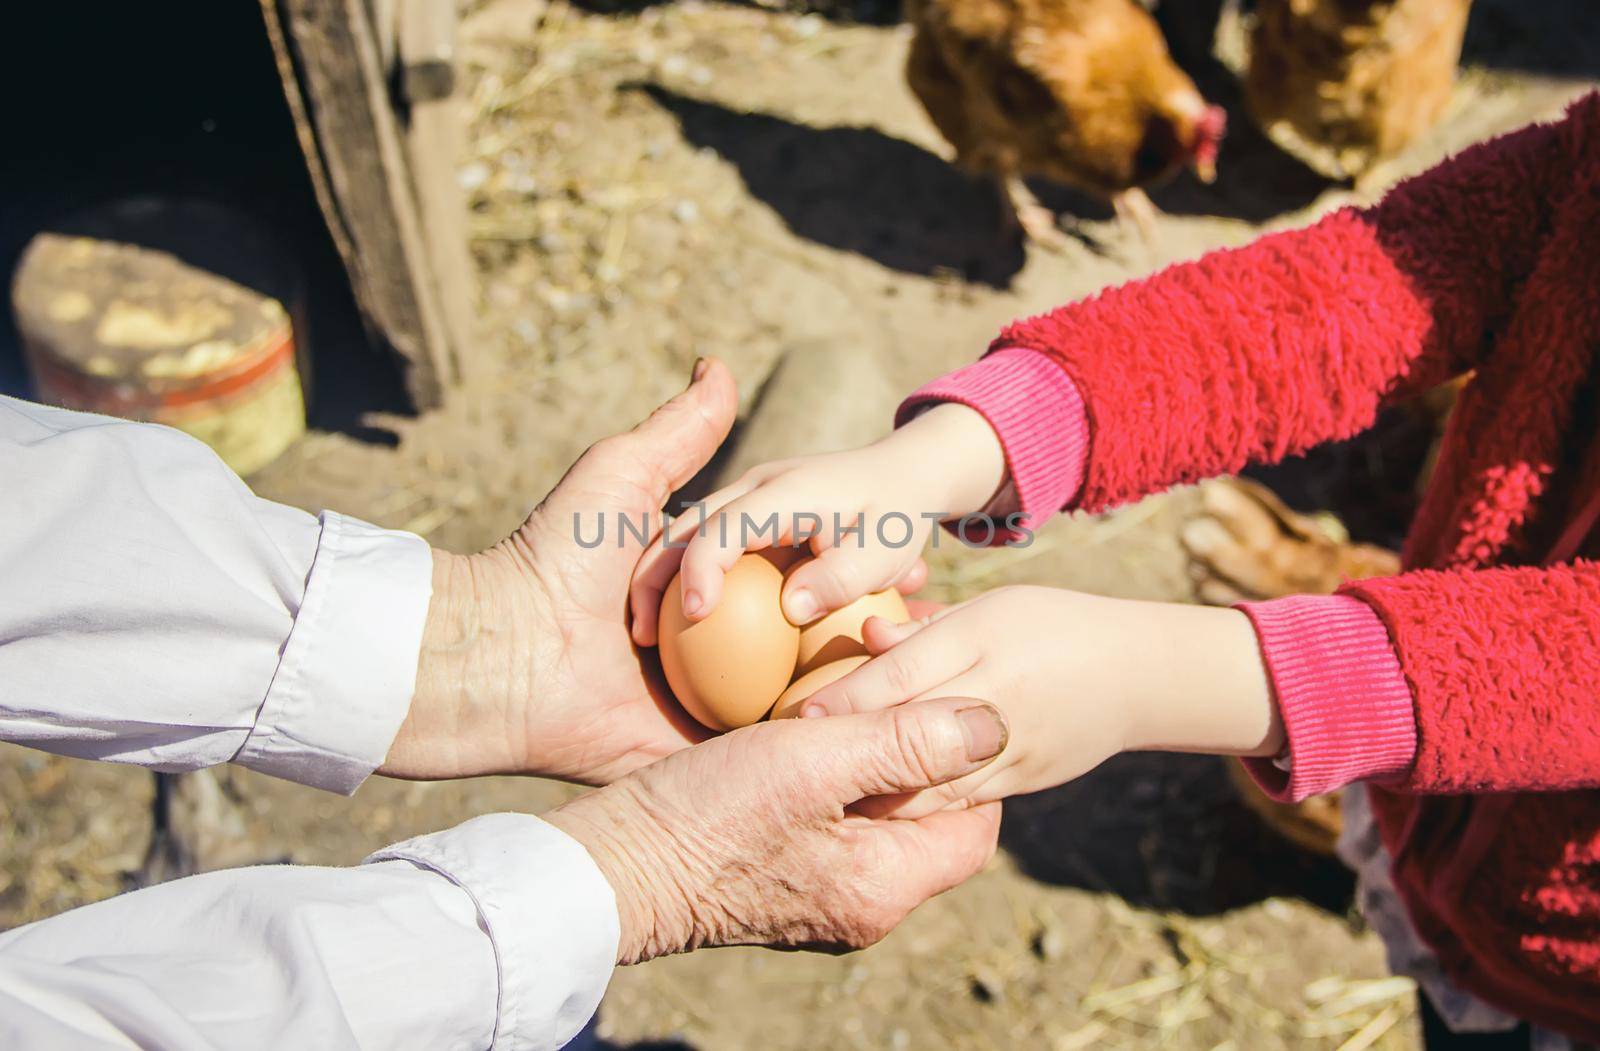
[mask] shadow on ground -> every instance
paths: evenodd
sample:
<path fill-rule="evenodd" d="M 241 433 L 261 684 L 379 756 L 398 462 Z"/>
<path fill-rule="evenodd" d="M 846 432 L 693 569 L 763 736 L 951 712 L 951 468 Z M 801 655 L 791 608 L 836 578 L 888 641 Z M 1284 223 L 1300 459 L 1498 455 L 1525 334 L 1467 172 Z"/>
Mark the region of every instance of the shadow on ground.
<path fill-rule="evenodd" d="M 684 138 L 696 147 L 712 149 L 736 167 L 750 194 L 775 210 L 795 235 L 839 250 L 858 253 L 894 270 L 921 275 L 948 272 L 993 287 L 1006 288 L 1025 260 L 1018 234 L 1004 223 L 995 185 L 962 172 L 933 152 L 873 128 L 856 126 L 814 128 L 768 112 L 742 111 L 652 84 L 634 85 L 677 119 Z M 1222 216 L 1256 223 L 1309 204 L 1328 186 L 1327 181 L 1279 150 L 1236 115 L 1234 133 L 1225 141 L 1217 182 L 1207 187 L 1185 172 L 1151 193 L 1158 206 L 1168 213 Z M 1073 219 L 1104 220 L 1112 215 L 1107 203 L 1058 185 L 1036 180 L 1029 183 L 1042 202 L 1059 213 L 1070 233 Z"/>
<path fill-rule="evenodd" d="M 1338 860 L 1311 855 L 1285 842 L 1240 803 L 1220 758 L 1146 753 L 1118 756 L 1083 778 L 1053 790 L 1006 801 L 1000 841 L 1026 874 L 1041 881 L 1117 895 L 1136 907 L 1204 916 L 1217 914 L 1272 897 L 1296 897 L 1340 915 L 1349 910 L 1354 880 Z"/>
<path fill-rule="evenodd" d="M 893 270 L 920 275 L 952 273 L 974 282 L 1004 288 L 1025 262 L 1019 237 L 1002 224 L 998 197 L 990 183 L 967 176 L 927 149 L 868 127 L 813 128 L 770 113 L 738 111 L 714 102 L 690 97 L 653 84 L 631 85 L 676 117 L 685 139 L 696 147 L 712 149 L 736 167 L 748 191 L 775 211 L 795 235 L 843 251 L 861 254 Z"/>
<path fill-rule="evenodd" d="M 923 275 L 944 271 L 996 287 L 1006 287 L 1024 260 L 1017 238 L 1001 225 L 994 191 L 923 148 L 868 127 L 813 128 L 770 113 L 744 112 L 648 84 L 640 88 L 677 118 L 687 141 L 714 150 L 737 167 L 750 193 L 776 210 L 795 234 L 828 246 L 865 255 L 892 269 Z M 1157 12 L 1175 59 L 1189 72 L 1204 95 L 1229 111 L 1229 130 L 1219 158 L 1217 182 L 1205 186 L 1186 171 L 1150 194 L 1160 210 L 1177 215 L 1206 215 L 1259 223 L 1309 205 L 1331 185 L 1324 177 L 1276 147 L 1248 120 L 1237 78 L 1216 59 L 1212 45 L 1223 0 L 1197 0 L 1193 3 L 1159 5 Z M 1485 0 L 1474 7 L 1463 54 L 1463 63 L 1570 77 L 1600 73 L 1600 25 L 1578 0 L 1551 0 L 1538 4 Z M 1111 214 L 1105 203 L 1062 186 L 1033 181 L 1039 200 L 1061 214 L 1070 233 L 1073 219 L 1104 220 Z M 632 10 L 649 0 L 587 0 L 603 9 Z"/>
<path fill-rule="evenodd" d="M 1600 77 L 1600 20 L 1595 19 L 1593 4 L 1587 0 L 1477 0 L 1472 9 L 1463 46 L 1462 64 L 1560 77 L 1591 78 Z"/>

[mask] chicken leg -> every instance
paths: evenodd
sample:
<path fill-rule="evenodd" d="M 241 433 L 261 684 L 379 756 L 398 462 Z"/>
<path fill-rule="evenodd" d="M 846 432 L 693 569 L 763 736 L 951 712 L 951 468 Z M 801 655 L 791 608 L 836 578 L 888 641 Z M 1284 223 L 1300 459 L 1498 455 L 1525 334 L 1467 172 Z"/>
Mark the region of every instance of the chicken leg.
<path fill-rule="evenodd" d="M 1112 198 L 1113 209 L 1123 223 L 1132 225 L 1137 231 L 1142 242 L 1148 246 L 1155 245 L 1157 238 L 1157 222 L 1159 211 L 1144 190 L 1134 187 L 1123 191 Z"/>
<path fill-rule="evenodd" d="M 1308 516 L 1292 511 L 1268 488 L 1243 478 L 1213 480 L 1202 485 L 1202 511 L 1182 529 L 1180 539 L 1191 558 L 1191 570 L 1200 600 L 1217 606 L 1294 594 L 1329 594 L 1346 580 L 1393 574 L 1399 570 L 1399 555 L 1379 546 L 1351 543 L 1332 516 Z"/>
<path fill-rule="evenodd" d="M 1056 213 L 1038 201 L 1021 176 L 1013 174 L 995 177 L 995 185 L 1000 198 L 1000 210 L 1006 230 L 1019 230 L 1028 241 L 1048 251 L 1061 252 L 1067 247 L 1068 239 L 1060 228 Z"/>
<path fill-rule="evenodd" d="M 287 863 L 291 858 L 252 835 L 237 788 L 214 769 L 207 769 L 181 774 L 155 774 L 155 793 L 152 803 L 153 832 L 143 864 L 127 878 L 133 887 L 144 887 L 206 871 L 250 865 Z"/>

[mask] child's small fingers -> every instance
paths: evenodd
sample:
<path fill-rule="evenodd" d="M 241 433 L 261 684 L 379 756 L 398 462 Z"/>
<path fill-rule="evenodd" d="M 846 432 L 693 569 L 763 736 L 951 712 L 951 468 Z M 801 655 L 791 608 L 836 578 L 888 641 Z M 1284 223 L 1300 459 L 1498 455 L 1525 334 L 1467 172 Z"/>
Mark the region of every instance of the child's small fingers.
<path fill-rule="evenodd" d="M 925 622 L 914 620 L 903 623 L 896 623 L 880 616 L 871 616 L 862 625 L 862 640 L 869 654 L 878 656 L 903 642 L 925 626 Z"/>
<path fill-rule="evenodd" d="M 947 809 L 955 809 L 965 802 L 961 787 L 969 778 L 961 779 L 920 791 L 862 799 L 849 808 L 852 813 L 872 819 L 914 819 Z"/>
<path fill-rule="evenodd" d="M 659 608 L 662 596 L 673 575 L 677 572 L 681 549 L 665 547 L 659 535 L 646 550 L 635 567 L 629 586 L 629 604 L 632 615 L 631 635 L 638 646 L 652 646 L 656 644 L 659 619 Z"/>
<path fill-rule="evenodd" d="M 954 695 L 943 686 L 970 671 L 977 659 L 961 638 L 951 638 L 948 633 L 924 629 L 914 632 L 900 644 L 877 656 L 848 675 L 820 690 L 806 702 L 802 714 L 811 717 L 873 711 L 899 704 L 938 689 L 939 696 Z"/>
<path fill-rule="evenodd" d="M 929 575 L 929 569 L 925 560 L 919 557 L 893 582 L 893 587 L 905 597 L 916 593 L 926 586 Z"/>
<path fill-rule="evenodd" d="M 744 495 L 747 490 L 742 481 L 710 495 L 693 508 L 674 519 L 666 529 L 656 536 L 641 555 L 630 580 L 629 601 L 632 617 L 632 638 L 638 646 L 656 645 L 661 598 L 672 579 L 679 572 L 687 543 L 710 516 L 727 503 Z"/>
<path fill-rule="evenodd" d="M 875 797 L 859 801 L 853 809 L 864 816 L 914 820 L 939 811 L 969 808 L 994 799 L 996 793 L 983 791 L 993 779 L 1005 770 L 1009 759 L 1003 751 L 996 761 L 956 780 L 914 792 Z M 982 698 L 991 687 L 972 676 L 961 676 L 923 695 L 918 699 L 928 699 L 934 696 L 970 696 Z"/>
<path fill-rule="evenodd" d="M 1215 579 L 1236 591 L 1264 594 L 1281 593 L 1282 576 L 1273 560 L 1261 558 L 1261 552 L 1242 546 L 1222 524 L 1213 519 L 1201 518 L 1190 521 L 1180 532 L 1180 541 L 1194 562 L 1191 568 L 1192 575 Z"/>
<path fill-rule="evenodd" d="M 698 516 L 685 516 L 677 519 L 650 543 L 635 566 L 629 589 L 629 602 L 633 617 L 632 635 L 636 644 L 643 646 L 656 645 L 659 620 L 659 607 L 665 591 L 680 570 L 687 542 L 699 526 Z"/>
<path fill-rule="evenodd" d="M 863 623 L 862 632 L 863 642 L 870 654 L 877 656 L 904 642 L 918 631 L 940 620 L 966 603 L 952 605 L 928 602 L 908 602 L 907 607 L 914 619 L 900 624 L 879 616 L 871 616 Z"/>
<path fill-rule="evenodd" d="M 904 552 L 880 546 L 860 546 L 850 544 L 825 548 L 810 561 L 794 569 L 785 586 L 782 598 L 784 613 L 793 624 L 803 625 L 864 596 L 895 585 L 904 572 L 901 565 Z"/>
<path fill-rule="evenodd" d="M 658 642 L 659 624 L 659 608 L 661 593 L 630 589 L 629 606 L 631 617 L 629 629 L 631 639 L 634 645 L 643 648 L 655 646 Z"/>
<path fill-rule="evenodd" d="M 956 780 L 919 791 L 867 798 L 859 801 L 850 808 L 852 812 L 868 818 L 915 820 L 940 811 L 969 809 L 991 801 L 982 790 L 993 776 L 986 767 Z"/>
<path fill-rule="evenodd" d="M 710 614 L 721 599 L 723 575 L 748 551 L 768 546 L 774 541 L 770 531 L 758 531 L 759 526 L 746 526 L 747 522 L 761 523 L 773 514 L 762 509 L 781 500 L 781 495 L 756 488 L 756 483 L 742 480 L 713 495 L 686 515 L 684 520 L 694 519 L 673 541 L 681 546 L 678 570 L 682 583 L 683 613 L 691 620 L 701 620 Z"/>
<path fill-rule="evenodd" d="M 847 810 L 852 814 L 871 819 L 881 819 L 891 816 L 899 809 L 904 807 L 922 793 L 917 791 L 890 795 L 864 798 L 849 806 Z"/>
<path fill-rule="evenodd" d="M 708 517 L 704 528 L 695 535 L 684 549 L 679 573 L 682 583 L 683 612 L 690 621 L 698 621 L 710 615 L 720 601 L 725 573 L 749 550 L 756 550 L 769 546 L 768 538 L 757 538 L 753 545 L 738 524 L 747 504 L 741 498 Z"/>

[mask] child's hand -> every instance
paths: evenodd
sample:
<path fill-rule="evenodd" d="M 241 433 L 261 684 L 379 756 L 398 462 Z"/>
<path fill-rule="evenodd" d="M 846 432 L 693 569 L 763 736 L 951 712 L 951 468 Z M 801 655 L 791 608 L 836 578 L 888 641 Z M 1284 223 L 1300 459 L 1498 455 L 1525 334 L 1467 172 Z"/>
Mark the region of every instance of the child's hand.
<path fill-rule="evenodd" d="M 998 589 L 921 621 L 897 626 L 876 617 L 865 624 L 865 640 L 875 659 L 813 696 L 802 713 L 807 716 L 869 711 L 920 698 L 958 696 L 984 699 L 1004 710 L 1010 727 L 1010 741 L 998 760 L 973 775 L 918 795 L 873 801 L 872 815 L 918 816 L 951 805 L 966 806 L 1052 787 L 1084 774 L 1112 755 L 1129 750 L 1165 750 L 1260 755 L 1277 754 L 1284 739 L 1253 629 L 1243 613 L 1225 609 L 1111 599 L 1036 586 Z"/>
<path fill-rule="evenodd" d="M 940 517 L 959 516 L 983 508 L 1002 483 L 1006 466 L 999 441 L 985 419 L 974 410 L 958 404 L 940 404 L 876 443 L 857 450 L 773 462 L 754 468 L 730 486 L 705 498 L 706 515 L 687 514 L 643 554 L 636 568 L 630 592 L 635 643 L 654 645 L 660 599 L 675 573 L 682 572 L 684 613 L 691 621 L 707 617 L 721 598 L 723 573 L 747 550 L 808 543 L 817 558 L 792 573 L 783 592 L 783 610 L 790 621 L 801 626 L 862 596 L 894 585 L 912 591 L 921 585 L 920 553 Z"/>

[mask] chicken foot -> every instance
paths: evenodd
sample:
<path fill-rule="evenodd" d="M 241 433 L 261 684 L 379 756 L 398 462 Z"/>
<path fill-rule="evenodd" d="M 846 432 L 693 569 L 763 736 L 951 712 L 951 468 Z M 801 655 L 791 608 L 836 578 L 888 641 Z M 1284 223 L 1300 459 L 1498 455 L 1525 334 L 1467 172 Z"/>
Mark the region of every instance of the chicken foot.
<path fill-rule="evenodd" d="M 131 887 L 144 887 L 203 872 L 251 865 L 288 863 L 291 859 L 285 852 L 254 836 L 235 785 L 222 779 L 228 775 L 213 768 L 177 774 L 156 773 L 152 810 L 153 824 L 152 837 L 141 867 L 127 876 Z"/>
<path fill-rule="evenodd" d="M 1145 191 L 1137 187 L 1132 187 L 1113 196 L 1112 203 L 1115 213 L 1123 223 L 1133 225 L 1145 245 L 1155 245 L 1157 238 L 1157 220 L 1160 213 Z"/>
<path fill-rule="evenodd" d="M 1026 240 L 1048 251 L 1061 252 L 1067 247 L 1068 237 L 1061 231 L 1056 213 L 1038 200 L 1020 175 L 995 176 L 994 184 L 1000 199 L 1000 210 L 1005 231 L 1020 231 Z"/>
<path fill-rule="evenodd" d="M 1191 571 L 1201 601 L 1217 606 L 1294 594 L 1328 594 L 1345 581 L 1392 574 L 1399 571 L 1398 555 L 1379 546 L 1351 543 L 1335 520 L 1295 513 L 1267 488 L 1243 478 L 1213 480 L 1202 485 L 1202 512 L 1184 526 L 1179 538 L 1191 558 Z"/>

